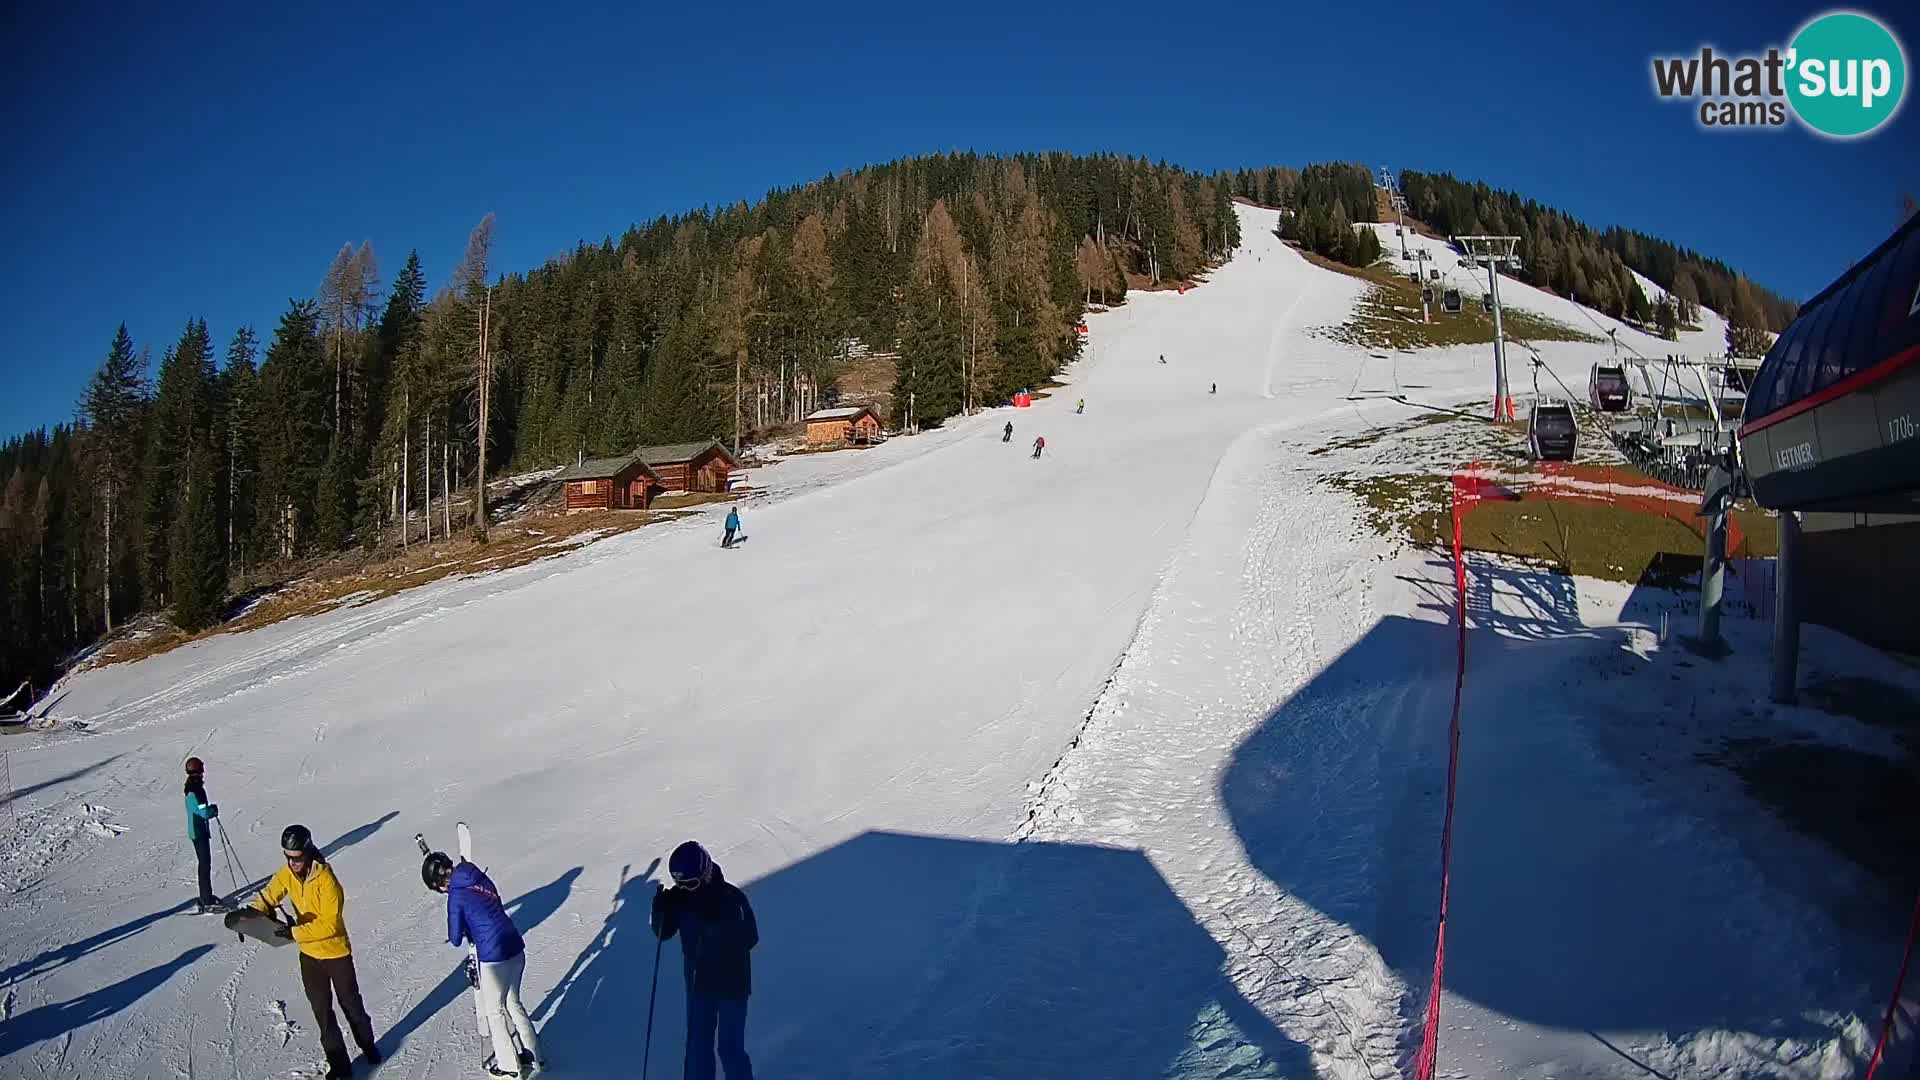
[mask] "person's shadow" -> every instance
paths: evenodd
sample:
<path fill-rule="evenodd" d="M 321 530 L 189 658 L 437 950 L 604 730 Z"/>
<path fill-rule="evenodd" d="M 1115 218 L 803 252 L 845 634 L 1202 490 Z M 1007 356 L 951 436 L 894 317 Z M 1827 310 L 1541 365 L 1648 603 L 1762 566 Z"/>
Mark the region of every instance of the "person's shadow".
<path fill-rule="evenodd" d="M 385 1055 L 391 1056 L 426 1022 L 470 989 L 465 970 L 465 954 L 463 950 L 447 975 L 414 1005 L 400 1021 L 377 1037 L 377 1044 Z M 549 883 L 510 901 L 505 905 L 518 930 L 524 935 L 542 923 L 564 904 L 583 868 L 576 866 Z"/>
<path fill-rule="evenodd" d="M 7 1020 L 0 1027 L 0 1060 L 30 1045 L 61 1036 L 109 1017 L 125 1009 L 213 950 L 214 945 L 204 944 L 185 951 L 174 959 L 68 1001 L 44 1005 Z"/>
<path fill-rule="evenodd" d="M 747 1042 L 758 1073 L 788 1077 L 904 1076 L 965 1078 L 1058 1076 L 1151 1077 L 1188 1073 L 1244 1077 L 1312 1074 L 1309 1050 L 1282 1034 L 1238 992 L 1225 970 L 1225 955 L 1140 851 L 1073 844 L 1013 844 L 870 831 L 743 886 L 757 914 L 762 944 L 755 950 Z M 559 1063 L 584 1075 L 632 1075 L 639 1055 L 657 1061 L 659 1075 L 677 1074 L 684 1056 L 685 988 L 678 939 L 661 948 L 649 928 L 653 870 L 622 881 L 602 929 L 539 1008 L 543 1043 Z M 650 1039 L 644 1031 L 659 957 Z"/>

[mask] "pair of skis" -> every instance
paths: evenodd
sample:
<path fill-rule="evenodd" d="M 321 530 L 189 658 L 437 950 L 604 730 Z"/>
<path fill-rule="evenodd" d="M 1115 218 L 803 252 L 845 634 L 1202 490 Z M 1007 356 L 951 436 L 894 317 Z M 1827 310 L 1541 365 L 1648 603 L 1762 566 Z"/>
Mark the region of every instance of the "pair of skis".
<path fill-rule="evenodd" d="M 482 1044 L 483 1056 L 482 1066 L 492 1076 L 502 1067 L 492 1049 L 491 1029 L 485 1001 L 478 981 L 479 967 L 477 944 L 470 939 L 467 947 L 466 974 L 472 991 L 476 1014 L 476 1032 Z M 460 863 L 472 863 L 472 838 L 469 826 L 463 821 L 456 823 L 457 846 Z M 526 1074 L 524 1049 L 520 1048 L 517 1034 L 509 1030 L 509 1036 L 520 1056 L 520 1060 L 512 1063 L 512 1070 L 523 1078 Z M 423 857 L 432 852 L 422 833 L 416 833 L 415 840 Z"/>

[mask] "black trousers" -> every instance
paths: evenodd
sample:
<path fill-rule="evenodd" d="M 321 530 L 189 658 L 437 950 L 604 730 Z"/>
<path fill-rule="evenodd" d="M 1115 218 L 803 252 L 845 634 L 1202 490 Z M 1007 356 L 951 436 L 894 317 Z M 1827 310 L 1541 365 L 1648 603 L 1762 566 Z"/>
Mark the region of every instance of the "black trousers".
<path fill-rule="evenodd" d="M 363 1004 L 351 955 L 335 959 L 315 959 L 302 952 L 299 962 L 303 988 L 318 1025 L 323 1049 L 330 1068 L 347 1071 L 351 1065 L 332 1004 L 337 999 L 356 1043 L 364 1053 L 375 1049 L 375 1039 L 370 1019 Z"/>
<path fill-rule="evenodd" d="M 193 837 L 192 842 L 197 862 L 198 899 L 201 904 L 210 904 L 216 900 L 211 886 L 211 861 L 210 846 L 211 842 L 209 837 Z"/>

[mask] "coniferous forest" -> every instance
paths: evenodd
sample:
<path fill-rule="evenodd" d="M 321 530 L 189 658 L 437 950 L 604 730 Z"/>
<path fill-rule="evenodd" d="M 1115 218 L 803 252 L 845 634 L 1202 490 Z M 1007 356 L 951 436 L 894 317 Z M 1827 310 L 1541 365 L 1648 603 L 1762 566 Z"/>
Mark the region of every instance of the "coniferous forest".
<path fill-rule="evenodd" d="M 188 633 L 219 621 L 236 578 L 350 546 L 395 542 L 409 506 L 416 531 L 428 500 L 479 487 L 485 474 L 628 451 L 641 444 L 752 436 L 830 401 L 835 380 L 853 352 L 893 353 L 892 426 L 925 428 L 1048 379 L 1079 352 L 1078 325 L 1089 303 L 1121 303 L 1129 289 L 1187 282 L 1239 242 L 1226 179 L 1118 156 L 952 154 L 897 161 L 770 193 L 764 200 L 660 218 L 521 274 L 491 266 L 492 216 L 479 223 L 450 278 L 432 281 L 417 251 L 386 272 L 371 242 L 342 248 L 310 296 L 292 300 L 269 326 L 240 328 L 224 341 L 188 312 L 176 337 L 138 342 L 125 326 L 103 328 L 104 356 L 77 405 L 75 422 L 10 439 L 0 451 L 0 681 L 46 680 L 66 657 L 141 610 L 167 610 Z M 481 510 L 454 531 L 482 530 Z"/>
<path fill-rule="evenodd" d="M 1122 303 L 1129 290 L 1191 282 L 1240 242 L 1232 198 L 1287 208 L 1285 236 L 1327 257 L 1362 266 L 1379 257 L 1377 237 L 1351 225 L 1378 219 L 1370 172 L 1359 164 L 1256 169 L 1205 175 L 1132 157 L 1043 154 L 997 157 L 962 153 L 898 160 L 771 193 L 759 201 L 659 218 L 521 273 L 492 266 L 493 216 L 480 221 L 446 279 L 432 280 L 426 266 L 457 253 L 410 253 L 386 267 L 370 242 L 344 246 L 318 276 L 317 288 L 262 324 L 219 334 L 190 312 L 175 335 L 139 341 L 126 326 L 102 329 L 104 353 L 69 422 L 0 444 L 0 683 L 49 679 L 70 656 L 140 611 L 165 611 L 188 633 L 221 621 L 235 586 L 337 551 L 419 538 L 424 508 L 461 492 L 471 516 L 435 528 L 485 535 L 484 477 L 657 444 L 707 439 L 748 441 L 835 400 L 836 382 L 854 365 L 890 364 L 890 427 L 921 430 L 1048 380 L 1079 353 L 1078 325 L 1089 305 Z M 1595 233 L 1557 212 L 1445 178 L 1406 174 L 1416 214 L 1446 231 L 1522 229 L 1541 246 L 1526 275 L 1601 305 L 1622 264 L 1723 311 L 1747 284 L 1723 265 L 1634 232 Z M 1782 323 L 1791 306 L 1756 288 L 1750 293 L 1767 325 Z"/>

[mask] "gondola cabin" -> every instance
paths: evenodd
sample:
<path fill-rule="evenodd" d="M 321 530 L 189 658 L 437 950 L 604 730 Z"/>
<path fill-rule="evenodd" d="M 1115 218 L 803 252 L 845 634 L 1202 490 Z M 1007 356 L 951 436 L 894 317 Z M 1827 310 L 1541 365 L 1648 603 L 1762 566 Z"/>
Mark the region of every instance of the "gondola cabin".
<path fill-rule="evenodd" d="M 1567 402 L 1551 399 L 1543 399 L 1535 403 L 1529 417 L 1527 440 L 1529 454 L 1535 461 L 1573 461 L 1577 446 L 1577 427 L 1571 406 Z"/>
<path fill-rule="evenodd" d="M 1450 313 L 1459 313 L 1462 309 L 1462 300 L 1460 292 L 1456 289 L 1445 289 L 1442 300 L 1443 311 Z"/>

